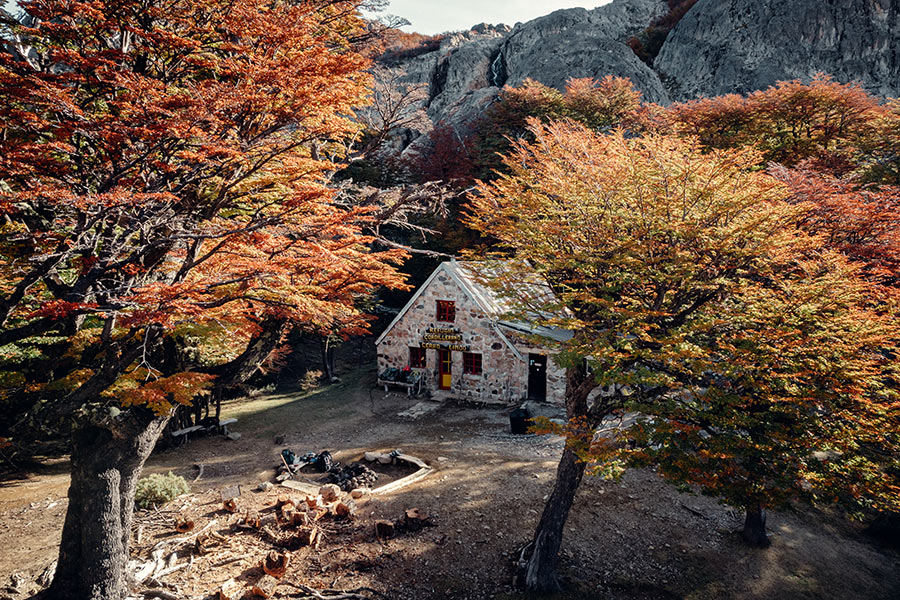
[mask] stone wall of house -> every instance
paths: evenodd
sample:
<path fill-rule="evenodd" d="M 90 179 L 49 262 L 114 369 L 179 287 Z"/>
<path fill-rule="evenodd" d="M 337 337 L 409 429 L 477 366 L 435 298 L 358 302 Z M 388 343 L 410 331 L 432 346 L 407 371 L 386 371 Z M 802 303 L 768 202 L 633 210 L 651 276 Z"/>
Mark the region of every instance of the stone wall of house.
<path fill-rule="evenodd" d="M 474 300 L 470 298 L 448 272 L 442 270 L 421 293 L 414 303 L 386 335 L 377 348 L 379 373 L 388 367 L 404 368 L 409 365 L 410 347 L 420 347 L 429 328 L 450 328 L 458 330 L 463 339 L 458 343 L 468 346 L 468 351 L 482 354 L 482 375 L 463 374 L 463 351 L 452 351 L 451 390 L 439 390 L 438 349 L 426 350 L 426 367 L 422 370 L 426 386 L 437 399 L 453 397 L 479 402 L 511 404 L 521 401 L 527 394 L 528 371 L 527 360 L 528 352 L 547 354 L 545 350 L 523 345 L 522 357 L 516 355 L 498 333 L 492 320 Z M 560 375 L 552 359 L 548 359 L 548 401 L 562 402 L 563 394 L 556 395 Z M 437 321 L 437 300 L 452 300 L 455 304 L 455 319 L 452 323 Z"/>
<path fill-rule="evenodd" d="M 519 352 L 525 359 L 525 370 L 522 381 L 523 382 L 522 395 L 527 396 L 527 384 L 528 372 L 527 360 L 530 353 L 547 355 L 546 398 L 548 402 L 563 405 L 565 400 L 565 390 L 566 384 L 565 369 L 559 366 L 553 358 L 553 354 L 546 348 L 535 345 L 523 336 L 514 334 L 501 326 L 506 336 L 514 345 Z"/>

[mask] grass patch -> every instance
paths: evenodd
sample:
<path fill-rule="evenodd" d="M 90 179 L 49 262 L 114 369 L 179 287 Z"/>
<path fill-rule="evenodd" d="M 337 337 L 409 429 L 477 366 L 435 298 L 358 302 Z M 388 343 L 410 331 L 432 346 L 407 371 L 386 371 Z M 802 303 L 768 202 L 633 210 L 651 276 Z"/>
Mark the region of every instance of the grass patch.
<path fill-rule="evenodd" d="M 330 420 L 347 418 L 356 411 L 354 390 L 367 389 L 366 382 L 372 380 L 373 371 L 370 367 L 346 373 L 339 384 L 323 384 L 313 389 L 305 390 L 300 389 L 264 395 L 254 398 L 240 398 L 223 403 L 223 414 L 239 419 L 242 428 L 263 431 L 282 428 L 285 422 L 308 422 L 312 419 L 317 420 Z"/>

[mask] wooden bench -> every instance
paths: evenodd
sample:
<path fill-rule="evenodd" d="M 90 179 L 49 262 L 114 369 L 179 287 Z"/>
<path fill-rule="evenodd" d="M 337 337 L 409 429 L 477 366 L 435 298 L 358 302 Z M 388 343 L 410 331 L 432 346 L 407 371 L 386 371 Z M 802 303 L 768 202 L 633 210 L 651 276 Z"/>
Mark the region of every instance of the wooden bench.
<path fill-rule="evenodd" d="M 200 425 L 196 425 L 171 432 L 171 436 L 176 439 L 181 438 L 179 441 L 187 441 L 189 434 L 201 431 L 208 432 L 214 430 L 218 430 L 224 435 L 229 435 L 228 426 L 238 421 L 237 418 L 228 418 L 230 419 L 221 420 L 215 425 L 208 426 Z"/>
<path fill-rule="evenodd" d="M 383 386 L 386 393 L 389 391 L 389 386 L 405 388 L 409 397 L 421 395 L 422 389 L 423 378 L 420 373 L 413 382 L 402 382 L 378 378 L 377 383 L 379 386 Z"/>

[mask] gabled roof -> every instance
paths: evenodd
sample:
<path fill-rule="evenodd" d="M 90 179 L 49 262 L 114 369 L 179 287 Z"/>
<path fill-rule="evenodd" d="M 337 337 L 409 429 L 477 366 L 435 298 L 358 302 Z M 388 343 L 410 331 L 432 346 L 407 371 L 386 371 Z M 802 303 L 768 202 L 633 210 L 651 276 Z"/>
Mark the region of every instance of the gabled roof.
<path fill-rule="evenodd" d="M 484 312 L 494 318 L 496 324 L 504 326 L 518 333 L 541 336 L 558 341 L 566 341 L 572 337 L 572 332 L 563 329 L 539 326 L 533 324 L 502 319 L 512 308 L 511 303 L 479 280 L 490 276 L 490 271 L 476 269 L 475 262 L 450 260 L 440 264 L 424 283 L 419 288 L 409 301 L 376 340 L 377 346 L 401 319 L 415 304 L 424 291 L 441 272 L 447 273 L 459 286 L 468 297 Z M 552 290 L 536 276 L 534 280 L 522 284 L 528 295 L 538 300 L 544 297 L 553 296 Z M 519 354 L 508 340 L 498 331 L 501 337 Z"/>

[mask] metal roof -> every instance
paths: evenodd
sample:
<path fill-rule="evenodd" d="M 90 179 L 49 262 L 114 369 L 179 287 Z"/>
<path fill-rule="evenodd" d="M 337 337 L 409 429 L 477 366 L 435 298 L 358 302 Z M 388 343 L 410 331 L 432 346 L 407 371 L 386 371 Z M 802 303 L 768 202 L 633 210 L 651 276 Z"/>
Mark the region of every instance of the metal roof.
<path fill-rule="evenodd" d="M 487 314 L 494 318 L 496 324 L 506 327 L 520 334 L 535 335 L 561 342 L 571 339 L 573 332 L 563 329 L 536 325 L 532 323 L 501 318 L 513 310 L 513 303 L 492 288 L 484 284 L 482 280 L 505 275 L 502 262 L 482 262 L 450 260 L 441 263 L 416 292 L 376 341 L 377 346 L 415 303 L 421 294 L 441 271 L 448 273 L 465 293 Z M 517 296 L 533 299 L 536 307 L 548 301 L 556 301 L 551 288 L 536 275 L 526 281 L 516 281 Z M 533 311 L 535 319 L 546 317 L 550 315 Z"/>

